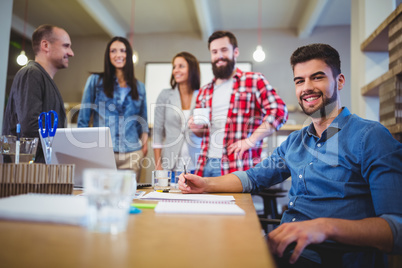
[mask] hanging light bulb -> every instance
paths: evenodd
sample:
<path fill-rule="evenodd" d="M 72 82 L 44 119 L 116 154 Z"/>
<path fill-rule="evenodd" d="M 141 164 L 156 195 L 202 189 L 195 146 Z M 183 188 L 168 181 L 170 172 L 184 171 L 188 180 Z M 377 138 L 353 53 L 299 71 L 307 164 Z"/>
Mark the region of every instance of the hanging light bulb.
<path fill-rule="evenodd" d="M 16 60 L 18 65 L 22 66 L 26 65 L 28 61 L 28 59 L 26 55 L 24 50 L 25 46 L 25 36 L 26 32 L 27 16 L 28 4 L 28 0 L 25 0 L 25 7 L 24 24 L 24 31 L 23 35 L 22 50 L 20 54 L 19 55 Z"/>
<path fill-rule="evenodd" d="M 139 59 L 138 52 L 135 50 L 133 50 L 133 54 L 132 59 L 134 64 L 136 65 L 138 63 Z"/>
<path fill-rule="evenodd" d="M 265 53 L 262 48 L 261 43 L 261 31 L 262 25 L 261 27 L 262 9 L 262 2 L 263 1 L 259 0 L 258 13 L 258 44 L 256 49 L 253 54 L 253 57 L 256 62 L 260 62 L 264 61 L 265 57 Z"/>
<path fill-rule="evenodd" d="M 253 57 L 256 62 L 260 62 L 264 61 L 265 57 L 265 52 L 263 50 L 261 45 L 258 45 L 256 49 L 253 54 Z"/>
<path fill-rule="evenodd" d="M 20 54 L 17 58 L 17 63 L 21 66 L 23 66 L 27 64 L 28 60 L 27 56 L 26 55 L 24 50 L 22 50 Z"/>
<path fill-rule="evenodd" d="M 133 48 L 134 34 L 134 23 L 135 5 L 135 0 L 132 0 L 131 13 L 130 34 L 129 32 L 130 42 L 130 43 Z M 132 59 L 135 66 L 139 61 L 139 56 L 137 51 L 133 49 L 133 52 Z"/>

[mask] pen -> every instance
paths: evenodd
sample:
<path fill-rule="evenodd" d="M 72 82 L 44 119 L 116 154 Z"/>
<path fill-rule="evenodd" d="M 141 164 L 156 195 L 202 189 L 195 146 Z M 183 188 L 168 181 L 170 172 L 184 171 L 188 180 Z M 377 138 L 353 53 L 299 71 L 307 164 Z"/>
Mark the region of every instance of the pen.
<path fill-rule="evenodd" d="M 15 164 L 19 164 L 20 152 L 20 135 L 21 127 L 19 123 L 17 125 L 16 133 L 17 131 L 17 136 L 15 152 L 16 153 L 15 158 Z"/>
<path fill-rule="evenodd" d="M 185 163 L 184 165 L 184 174 L 186 175 L 187 174 L 186 165 Z M 185 183 L 187 186 L 187 180 L 185 177 Z"/>

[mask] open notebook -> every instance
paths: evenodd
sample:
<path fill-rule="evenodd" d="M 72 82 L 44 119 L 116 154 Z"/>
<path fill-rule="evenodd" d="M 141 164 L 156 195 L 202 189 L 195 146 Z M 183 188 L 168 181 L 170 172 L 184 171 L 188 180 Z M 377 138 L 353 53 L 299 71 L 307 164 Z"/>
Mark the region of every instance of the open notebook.
<path fill-rule="evenodd" d="M 238 206 L 234 203 L 217 201 L 219 202 L 203 201 L 179 200 L 169 201 L 160 201 L 155 208 L 155 213 L 164 213 L 187 214 L 207 214 L 230 215 L 245 215 L 245 211 Z"/>
<path fill-rule="evenodd" d="M 245 215 L 244 210 L 234 203 L 234 197 L 232 196 L 215 195 L 201 194 L 194 194 L 190 195 L 182 194 L 176 194 L 153 192 L 151 192 L 141 198 L 147 200 L 159 200 L 159 202 L 155 208 L 155 213 L 165 213 L 188 214 L 207 214 L 230 215 Z"/>

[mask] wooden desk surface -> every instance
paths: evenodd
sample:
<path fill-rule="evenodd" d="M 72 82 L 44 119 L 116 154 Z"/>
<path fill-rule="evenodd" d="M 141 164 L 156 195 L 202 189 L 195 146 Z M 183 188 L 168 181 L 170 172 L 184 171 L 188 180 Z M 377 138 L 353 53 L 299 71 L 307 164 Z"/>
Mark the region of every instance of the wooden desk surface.
<path fill-rule="evenodd" d="M 238 205 L 246 211 L 246 215 L 242 216 L 216 215 L 201 215 L 155 214 L 154 209 L 142 209 L 142 213 L 130 215 L 127 231 L 117 235 L 94 233 L 88 232 L 83 227 L 52 224 L 10 221 L 0 221 L 0 267 L 157 267 L 274 267 L 273 261 L 266 244 L 261 233 L 261 228 L 254 208 L 250 194 L 226 194 L 234 196 Z"/>

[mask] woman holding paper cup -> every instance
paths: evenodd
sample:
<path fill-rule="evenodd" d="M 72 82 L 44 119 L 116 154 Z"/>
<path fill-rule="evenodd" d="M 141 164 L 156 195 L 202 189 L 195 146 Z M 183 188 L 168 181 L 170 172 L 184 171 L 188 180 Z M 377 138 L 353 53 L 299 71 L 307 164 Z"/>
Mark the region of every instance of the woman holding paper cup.
<path fill-rule="evenodd" d="M 198 60 L 191 54 L 187 52 L 180 52 L 172 59 L 172 73 L 170 83 L 172 88 L 164 89 L 159 95 L 156 102 L 153 135 L 153 146 L 155 158 L 155 170 L 184 170 L 184 164 L 188 172 L 195 170 L 201 143 L 201 138 L 197 137 L 193 133 L 188 127 L 188 121 L 193 111 L 198 90 L 200 86 L 200 70 Z"/>
<path fill-rule="evenodd" d="M 132 49 L 130 44 L 126 38 L 120 37 L 114 37 L 109 42 L 106 48 L 104 60 L 104 72 L 98 73 L 94 73 L 88 78 L 83 95 L 82 102 L 78 118 L 78 127 L 88 127 L 93 116 L 93 127 L 110 127 L 117 169 L 132 169 L 136 174 L 137 182 L 139 179 L 141 159 L 147 154 L 148 125 L 147 118 L 146 93 L 144 84 L 136 79 L 134 73 L 134 65 L 132 59 Z"/>

